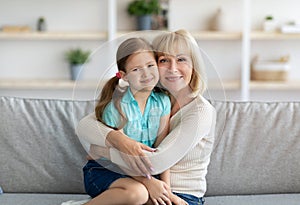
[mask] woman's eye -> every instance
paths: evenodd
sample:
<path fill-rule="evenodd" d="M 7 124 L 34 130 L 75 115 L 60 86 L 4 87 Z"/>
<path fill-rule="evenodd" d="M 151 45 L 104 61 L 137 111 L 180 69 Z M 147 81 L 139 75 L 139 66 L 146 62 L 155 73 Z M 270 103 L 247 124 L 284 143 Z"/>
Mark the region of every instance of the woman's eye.
<path fill-rule="evenodd" d="M 150 64 L 146 67 L 151 68 L 155 67 L 155 65 L 154 64 Z"/>
<path fill-rule="evenodd" d="M 160 59 L 159 62 L 159 63 L 163 63 L 167 62 L 167 59 L 163 58 L 164 59 Z"/>
<path fill-rule="evenodd" d="M 187 60 L 184 58 L 178 58 L 177 61 L 180 62 L 185 62 Z"/>
<path fill-rule="evenodd" d="M 135 68 L 130 71 L 135 72 L 139 71 L 139 68 Z"/>

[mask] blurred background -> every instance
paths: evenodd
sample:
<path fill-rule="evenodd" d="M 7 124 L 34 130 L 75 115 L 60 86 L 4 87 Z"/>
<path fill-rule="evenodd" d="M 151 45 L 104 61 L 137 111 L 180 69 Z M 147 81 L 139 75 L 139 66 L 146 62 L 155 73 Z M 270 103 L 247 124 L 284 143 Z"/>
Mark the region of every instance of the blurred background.
<path fill-rule="evenodd" d="M 256 101 L 295 101 L 300 99 L 300 14 L 299 10 L 300 2 L 296 0 L 195 0 L 145 0 L 144 4 L 150 2 L 153 7 L 139 8 L 139 1 L 134 4 L 132 0 L 19 0 L 0 0 L 0 96 L 14 96 L 34 98 L 89 99 L 96 99 L 104 80 L 114 75 L 116 69 L 114 64 L 115 50 L 120 41 L 138 30 L 174 30 L 184 28 L 191 32 L 196 39 L 205 59 L 208 76 L 208 90 L 205 97 L 215 100 Z M 141 15 L 150 16 L 151 22 L 138 24 L 137 18 Z M 73 74 L 74 67 L 79 64 L 79 74 Z M 148 32 L 149 38 L 155 36 L 157 32 Z M 154 4 L 159 3 L 159 8 Z"/>

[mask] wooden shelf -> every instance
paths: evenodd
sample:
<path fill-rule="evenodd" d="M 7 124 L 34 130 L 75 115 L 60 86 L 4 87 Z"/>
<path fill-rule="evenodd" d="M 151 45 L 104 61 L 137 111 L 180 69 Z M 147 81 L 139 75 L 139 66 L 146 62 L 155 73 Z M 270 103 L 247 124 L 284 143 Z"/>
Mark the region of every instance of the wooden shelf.
<path fill-rule="evenodd" d="M 107 33 L 105 32 L 21 32 L 15 33 L 11 32 L 0 32 L 0 40 L 106 40 L 107 38 Z"/>
<path fill-rule="evenodd" d="M 291 80 L 287 81 L 250 81 L 250 89 L 253 90 L 262 90 L 260 91 L 269 90 L 295 90 L 293 91 L 298 90 L 300 91 L 300 80 Z"/>
<path fill-rule="evenodd" d="M 0 89 L 19 89 L 23 90 L 30 89 L 43 89 L 47 90 L 56 89 L 72 89 L 76 88 L 81 89 L 96 89 L 97 87 L 97 80 L 89 80 L 75 81 L 59 79 L 0 79 Z M 213 80 L 209 80 L 209 89 L 218 90 L 223 89 L 227 90 L 238 89 L 240 88 L 240 84 L 238 80 L 225 80 L 221 82 L 219 81 Z"/>
<path fill-rule="evenodd" d="M 296 39 L 300 40 L 300 33 L 290 33 L 272 32 L 256 31 L 252 31 L 251 34 L 251 39 L 254 40 L 298 40 Z"/>
<path fill-rule="evenodd" d="M 195 39 L 196 38 L 198 40 L 240 40 L 242 37 L 242 33 L 240 32 L 230 32 L 212 31 L 200 31 L 198 32 L 191 32 Z"/>
<path fill-rule="evenodd" d="M 208 80 L 208 89 L 215 90 L 235 90 L 240 89 L 240 81 L 238 80 L 224 80 L 220 81 L 214 80 Z"/>
<path fill-rule="evenodd" d="M 242 37 L 242 33 L 240 32 L 228 32 L 210 31 L 191 31 L 191 33 L 194 37 L 195 39 L 200 40 L 240 40 Z M 131 33 L 138 32 L 133 30 L 131 31 L 118 31 L 117 33 L 117 37 L 118 37 Z M 156 32 L 154 31 L 153 31 L 154 33 Z"/>
<path fill-rule="evenodd" d="M 107 40 L 107 32 L 20 32 L 16 33 L 10 32 L 0 32 L 0 40 Z M 192 35 L 198 40 L 242 40 L 242 32 L 230 32 L 208 31 L 191 31 Z M 296 39 L 300 40 L 300 33 L 289 33 L 271 32 L 255 31 L 251 31 L 251 40 L 291 40 Z M 118 37 L 129 33 L 136 32 L 134 31 L 120 31 L 117 35 Z"/>
<path fill-rule="evenodd" d="M 2 80 L 1 78 L 0 83 L 0 89 L 7 89 L 28 90 L 41 90 L 72 89 L 82 89 L 80 90 L 89 89 L 96 89 L 97 87 L 97 81 L 95 80 L 89 80 L 75 81 L 67 80 L 45 79 L 6 79 Z"/>

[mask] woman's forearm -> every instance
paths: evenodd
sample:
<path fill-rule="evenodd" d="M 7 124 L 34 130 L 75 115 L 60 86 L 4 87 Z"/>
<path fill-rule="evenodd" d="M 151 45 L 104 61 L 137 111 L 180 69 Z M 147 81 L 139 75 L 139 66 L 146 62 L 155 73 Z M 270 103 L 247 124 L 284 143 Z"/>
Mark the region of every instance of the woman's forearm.
<path fill-rule="evenodd" d="M 181 121 L 171 127 L 171 131 L 167 137 L 162 142 L 159 146 L 156 152 L 151 151 L 151 149 L 146 147 L 140 143 L 138 143 L 119 132 L 120 136 L 118 138 L 118 132 L 109 128 L 97 121 L 95 115 L 91 114 L 80 121 L 77 130 L 77 135 L 91 144 L 95 144 L 101 146 L 105 146 L 110 143 L 112 147 L 110 150 L 111 161 L 126 168 L 130 169 L 128 162 L 124 162 L 122 155 L 118 150 L 120 150 L 127 155 L 136 156 L 141 156 L 141 158 L 133 157 L 133 160 L 135 165 L 143 164 L 146 159 L 147 168 L 143 168 L 142 172 L 147 174 L 146 170 L 154 168 L 153 174 L 157 174 L 161 173 L 172 166 L 185 156 L 203 137 L 210 135 L 214 135 L 214 128 L 216 119 L 214 107 L 210 106 L 197 104 L 192 110 L 183 111 Z M 147 155 L 147 159 L 143 157 Z"/>
<path fill-rule="evenodd" d="M 154 170 L 151 174 L 157 174 L 161 173 L 169 168 L 175 164 L 181 159 L 204 137 L 214 137 L 214 131 L 215 127 L 216 115 L 214 108 L 210 106 L 201 107 L 201 105 L 198 109 L 194 110 L 189 114 L 182 117 L 180 123 L 176 126 L 172 128 L 169 134 L 162 142 L 158 147 L 157 151 L 152 153 L 146 152 L 145 153 L 150 161 Z M 128 166 L 124 162 L 118 150 L 111 147 L 110 151 L 111 161 L 124 167 Z"/>
<path fill-rule="evenodd" d="M 123 156 L 127 160 L 124 167 L 128 167 L 128 169 L 133 170 L 133 173 L 144 174 L 142 175 L 150 176 L 150 171 L 152 166 L 150 161 L 147 158 L 143 152 L 143 150 L 147 150 L 149 152 L 155 151 L 151 148 L 130 138 L 119 131 L 114 130 L 106 126 L 102 123 L 96 120 L 95 113 L 93 113 L 80 120 L 76 129 L 76 133 L 84 142 L 82 143 L 86 144 L 87 143 L 97 145 L 101 147 L 114 147 L 122 153 L 124 153 Z M 91 148 L 88 145 L 86 148 L 87 149 Z"/>
<path fill-rule="evenodd" d="M 97 145 L 102 146 L 106 146 L 107 144 L 106 139 L 109 134 L 109 133 L 114 130 L 110 128 L 99 122 L 96 118 L 95 113 L 92 113 L 80 120 L 76 128 L 76 134 L 82 139 L 88 142 L 88 143 Z"/>

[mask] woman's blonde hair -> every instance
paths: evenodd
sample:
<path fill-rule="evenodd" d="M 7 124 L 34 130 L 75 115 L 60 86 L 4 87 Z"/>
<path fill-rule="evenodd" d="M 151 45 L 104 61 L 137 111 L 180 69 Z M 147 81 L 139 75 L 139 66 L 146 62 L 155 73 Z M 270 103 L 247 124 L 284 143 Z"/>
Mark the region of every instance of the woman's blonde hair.
<path fill-rule="evenodd" d="M 178 51 L 182 50 L 187 51 L 190 56 L 192 60 L 193 70 L 191 80 L 189 85 L 193 92 L 193 96 L 204 93 L 207 87 L 207 79 L 205 71 L 205 68 L 202 56 L 197 42 L 194 38 L 188 31 L 182 29 L 174 32 L 166 32 L 156 37 L 153 41 L 152 46 L 153 44 L 153 49 L 157 52 L 158 56 L 172 54 Z"/>
<path fill-rule="evenodd" d="M 100 95 L 98 103 L 95 108 L 95 112 L 97 120 L 107 125 L 104 121 L 102 117 L 106 106 L 112 101 L 119 113 L 121 118 L 120 121 L 120 125 L 116 129 L 120 129 L 124 126 L 127 121 L 127 119 L 120 106 L 120 102 L 125 92 L 123 88 L 122 90 L 119 85 L 119 76 L 114 76 L 105 84 Z M 154 56 L 153 48 L 149 42 L 142 38 L 129 38 L 120 44 L 117 51 L 116 56 L 117 66 L 119 71 L 126 73 L 126 69 L 128 58 L 135 53 L 147 51 L 152 52 Z"/>

